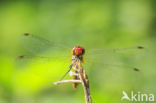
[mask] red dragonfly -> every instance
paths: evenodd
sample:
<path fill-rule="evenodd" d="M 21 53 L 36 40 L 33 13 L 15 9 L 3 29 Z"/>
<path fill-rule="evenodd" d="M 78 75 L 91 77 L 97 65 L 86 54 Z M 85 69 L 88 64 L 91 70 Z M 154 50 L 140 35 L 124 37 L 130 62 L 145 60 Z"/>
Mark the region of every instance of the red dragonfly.
<path fill-rule="evenodd" d="M 57 52 L 62 51 L 66 51 L 69 52 L 70 50 L 70 48 L 65 46 L 61 44 L 55 43 L 42 38 L 38 36 L 27 33 L 25 33 L 20 37 L 20 41 L 23 46 L 28 50 L 33 53 L 37 54 L 38 55 L 40 53 L 42 54 L 43 51 L 49 51 L 51 49 L 53 50 L 52 55 L 55 56 L 59 54 L 59 56 L 61 56 L 60 53 Z M 85 57 L 87 58 L 94 59 L 97 57 L 104 57 L 102 56 L 106 53 L 107 56 L 107 53 L 112 53 L 114 54 L 120 51 L 131 50 L 140 50 L 145 48 L 142 46 L 138 46 L 127 48 L 108 49 L 97 49 L 89 50 L 86 52 L 84 48 L 81 46 L 74 46 L 72 49 L 72 59 L 71 57 L 72 62 L 70 66 L 69 65 L 69 70 L 65 73 L 61 79 L 61 80 L 69 73 L 73 66 L 75 62 L 75 61 L 79 60 L 82 63 L 84 63 L 84 54 L 88 54 L 89 55 Z M 31 58 L 31 56 L 26 55 L 22 55 L 18 57 L 19 60 L 28 59 L 26 58 Z M 137 69 L 139 68 L 133 67 L 131 69 L 138 72 L 139 71 L 141 70 Z M 51 57 L 38 56 L 40 58 L 49 58 Z M 73 86 L 75 89 L 77 86 L 77 84 L 74 83 Z M 73 78 L 74 79 L 78 79 L 75 75 Z M 114 65 L 117 66 L 119 65 Z M 63 52 L 65 53 L 67 52 Z M 77 72 L 76 70 L 75 72 Z M 64 57 L 64 54 L 63 55 Z"/>

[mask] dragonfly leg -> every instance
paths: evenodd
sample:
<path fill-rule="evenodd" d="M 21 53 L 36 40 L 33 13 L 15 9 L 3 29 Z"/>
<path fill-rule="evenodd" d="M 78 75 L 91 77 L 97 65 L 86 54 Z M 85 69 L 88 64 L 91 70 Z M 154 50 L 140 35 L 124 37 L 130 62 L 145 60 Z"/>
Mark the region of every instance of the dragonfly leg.
<path fill-rule="evenodd" d="M 61 77 L 60 81 L 63 80 L 64 77 L 69 73 L 72 68 L 73 64 L 72 63 L 69 67 L 69 70 Z"/>

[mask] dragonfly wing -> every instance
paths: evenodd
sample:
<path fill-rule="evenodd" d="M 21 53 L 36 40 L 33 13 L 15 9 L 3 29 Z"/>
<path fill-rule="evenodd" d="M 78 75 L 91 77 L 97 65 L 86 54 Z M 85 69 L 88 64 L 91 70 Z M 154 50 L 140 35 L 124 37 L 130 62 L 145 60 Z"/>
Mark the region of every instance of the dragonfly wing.
<path fill-rule="evenodd" d="M 70 54 L 68 53 L 70 49 L 68 47 L 64 46 L 64 45 L 49 41 L 38 36 L 26 33 L 22 35 L 21 35 L 19 39 L 20 40 L 20 44 L 30 52 L 36 55 L 46 52 L 46 54 L 49 53 L 53 53 L 54 56 L 54 52 L 55 53 L 59 54 L 57 53 L 61 52 L 63 53 L 64 51 L 64 54 Z"/>
<path fill-rule="evenodd" d="M 142 55 L 143 54 L 144 54 L 143 49 L 142 51 L 143 47 L 141 46 L 137 46 L 135 47 L 125 48 L 109 49 L 96 49 L 88 51 L 88 53 L 86 53 L 86 61 L 93 62 L 91 63 L 96 64 L 104 67 L 108 66 L 111 67 L 122 68 L 126 68 L 133 69 L 135 71 L 139 71 L 139 69 L 135 66 L 138 61 Z"/>
<path fill-rule="evenodd" d="M 142 46 L 133 46 L 135 47 L 122 48 L 108 49 L 100 48 L 102 49 L 92 49 L 87 51 L 87 54 L 91 56 L 94 56 L 95 54 L 95 56 L 108 54 L 112 54 L 125 53 L 134 53 L 132 54 L 137 53 L 141 53 L 139 52 L 145 48 Z"/>
<path fill-rule="evenodd" d="M 62 57 L 58 58 L 57 56 L 55 57 L 56 56 L 52 57 L 45 57 L 41 56 L 27 55 L 20 55 L 22 56 L 18 56 L 15 60 L 14 64 L 16 64 L 14 65 L 19 67 L 19 68 L 29 65 L 39 65 L 40 64 L 45 65 L 46 63 L 57 62 L 55 61 L 65 62 L 62 64 L 68 64 L 70 62 L 70 58 L 68 57 Z"/>
<path fill-rule="evenodd" d="M 144 54 L 145 54 L 144 50 L 145 51 L 142 46 L 134 46 L 136 47 L 123 48 L 109 49 L 95 49 L 87 51 L 86 56 L 87 58 L 91 58 L 96 59 L 96 58 L 105 59 L 108 61 L 112 59 L 113 60 L 116 58 L 120 58 L 125 57 L 125 58 L 127 57 L 132 58 L 130 57 L 134 58 L 134 57 L 136 58 L 143 55 Z"/>
<path fill-rule="evenodd" d="M 37 36 L 30 34 L 26 33 L 22 35 L 21 35 L 19 39 L 22 46 L 23 47 L 31 53 L 27 54 L 24 54 L 20 55 L 16 58 L 15 63 L 16 64 L 21 67 L 21 66 L 31 64 L 41 64 L 46 63 L 50 61 L 54 61 L 61 60 L 59 61 L 65 60 L 63 61 L 70 60 L 69 58 L 71 55 L 69 51 L 70 51 L 69 48 L 61 44 L 58 44 L 54 42 L 49 41 L 38 36 Z"/>

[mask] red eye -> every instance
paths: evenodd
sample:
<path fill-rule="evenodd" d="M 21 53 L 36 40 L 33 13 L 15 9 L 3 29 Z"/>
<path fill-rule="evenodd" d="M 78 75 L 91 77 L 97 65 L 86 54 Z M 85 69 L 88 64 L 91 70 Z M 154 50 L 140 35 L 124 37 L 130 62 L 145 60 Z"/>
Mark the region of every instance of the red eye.
<path fill-rule="evenodd" d="M 79 54 L 77 53 L 82 54 L 82 48 L 77 47 L 79 48 L 75 48 L 75 53 L 77 54 Z"/>
<path fill-rule="evenodd" d="M 83 47 L 79 46 L 75 46 L 72 50 L 73 55 L 78 55 L 76 56 L 80 55 L 83 55 L 85 50 L 84 49 Z"/>

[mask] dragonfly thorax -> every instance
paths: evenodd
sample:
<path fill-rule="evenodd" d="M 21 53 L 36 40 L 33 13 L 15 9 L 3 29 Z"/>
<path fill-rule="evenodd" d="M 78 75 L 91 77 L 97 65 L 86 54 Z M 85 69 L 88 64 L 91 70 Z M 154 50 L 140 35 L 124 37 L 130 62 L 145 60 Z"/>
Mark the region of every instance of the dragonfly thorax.
<path fill-rule="evenodd" d="M 83 56 L 77 56 L 73 55 L 72 58 L 72 63 L 75 63 L 80 61 L 82 64 L 83 60 Z"/>

